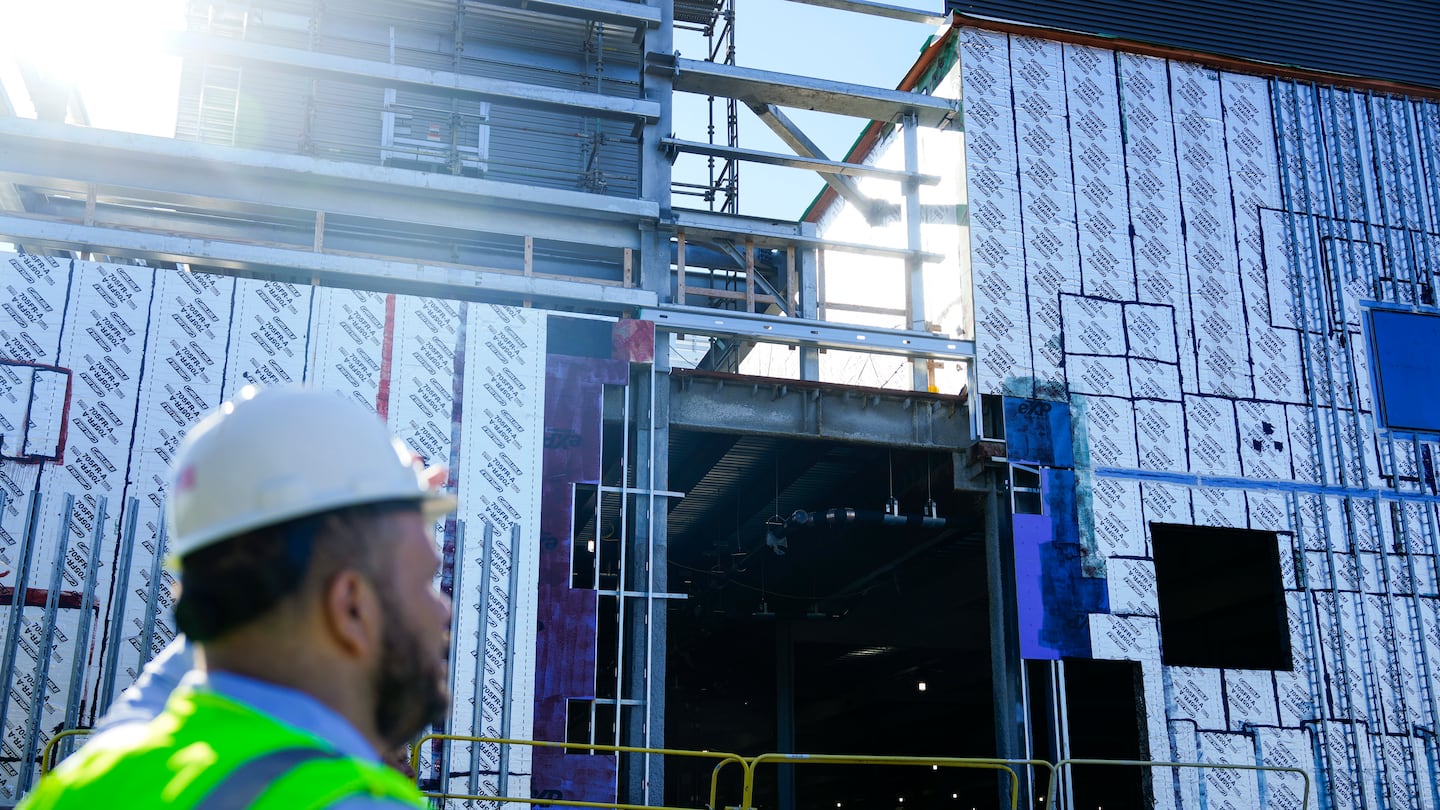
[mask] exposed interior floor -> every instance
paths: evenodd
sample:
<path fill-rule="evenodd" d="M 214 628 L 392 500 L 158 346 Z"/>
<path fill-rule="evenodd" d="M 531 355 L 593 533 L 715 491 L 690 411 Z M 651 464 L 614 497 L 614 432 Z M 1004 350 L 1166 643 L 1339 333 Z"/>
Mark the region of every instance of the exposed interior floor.
<path fill-rule="evenodd" d="M 670 488 L 687 493 L 669 512 L 669 589 L 689 597 L 671 603 L 667 636 L 666 741 L 669 747 L 732 752 L 747 756 L 768 752 L 951 756 L 995 755 L 982 503 L 974 494 L 954 492 L 951 453 L 671 429 Z M 993 772 L 806 764 L 794 768 L 796 808 L 994 807 L 999 801 Z M 666 773 L 667 805 L 705 806 L 711 770 L 671 760 Z M 763 766 L 757 771 L 755 806 L 786 809 L 780 768 Z M 893 493 L 900 514 L 916 524 L 933 498 L 934 525 L 885 525 L 883 512 Z M 832 524 L 822 517 L 828 509 L 857 509 L 859 520 Z M 793 519 L 796 509 L 813 515 L 808 527 Z M 739 793 L 719 800 L 735 805 Z"/>

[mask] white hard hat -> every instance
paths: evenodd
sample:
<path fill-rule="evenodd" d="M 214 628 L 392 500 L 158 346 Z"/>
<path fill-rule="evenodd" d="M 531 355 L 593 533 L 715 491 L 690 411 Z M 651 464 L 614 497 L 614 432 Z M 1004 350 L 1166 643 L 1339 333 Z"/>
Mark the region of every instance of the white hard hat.
<path fill-rule="evenodd" d="M 436 519 L 455 510 L 456 497 L 430 489 L 423 481 L 417 458 L 397 439 L 393 438 L 375 412 L 338 394 L 295 386 L 260 388 L 249 386 L 191 429 L 177 451 L 167 502 L 171 554 L 181 557 L 225 539 L 266 526 L 345 507 L 396 500 L 416 500 L 428 518 Z"/>

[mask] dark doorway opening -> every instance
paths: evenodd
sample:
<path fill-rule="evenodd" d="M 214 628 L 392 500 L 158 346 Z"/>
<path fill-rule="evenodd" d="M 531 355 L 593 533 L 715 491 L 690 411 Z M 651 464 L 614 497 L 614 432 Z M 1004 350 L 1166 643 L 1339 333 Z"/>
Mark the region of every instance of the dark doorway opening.
<path fill-rule="evenodd" d="M 1137 661 L 1077 660 L 1064 662 L 1066 712 L 1069 737 L 1069 757 L 1074 758 L 1122 760 L 1149 760 L 1149 752 L 1141 666 Z M 1154 806 L 1151 769 L 1137 766 L 1076 766 L 1070 770 L 1074 808 L 1146 808 Z"/>
<path fill-rule="evenodd" d="M 731 752 L 747 756 L 771 752 L 970 757 L 995 756 L 982 508 L 975 494 L 954 491 L 951 452 L 671 429 L 670 487 L 688 494 L 670 510 L 668 589 L 688 596 L 671 602 L 667 616 L 666 746 Z M 881 810 L 915 807 L 998 808 L 995 773 L 948 768 L 804 764 L 758 768 L 754 806 L 787 810 L 794 807 Z M 666 762 L 666 805 L 701 807 L 708 802 L 712 764 Z M 826 519 L 827 510 L 856 509 L 856 519 Z M 893 516 L 915 520 L 885 520 L 887 499 L 894 496 Z M 721 794 L 721 804 L 735 804 L 739 794 Z M 797 510 L 810 514 L 809 524 L 792 517 Z"/>

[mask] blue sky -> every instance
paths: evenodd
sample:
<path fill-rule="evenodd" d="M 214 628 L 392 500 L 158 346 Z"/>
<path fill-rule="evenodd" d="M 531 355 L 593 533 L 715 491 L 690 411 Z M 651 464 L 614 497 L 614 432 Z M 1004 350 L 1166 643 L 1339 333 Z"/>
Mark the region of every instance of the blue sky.
<path fill-rule="evenodd" d="M 778 0 L 736 0 L 736 63 L 743 66 L 888 88 L 897 86 L 936 27 Z M 741 214 L 797 219 L 824 184 L 815 173 L 747 163 L 741 167 L 740 186 Z M 788 109 L 787 113 L 831 159 L 841 159 L 867 122 L 863 120 Z M 746 148 L 790 154 L 790 150 L 741 104 L 740 109 L 740 143 Z M 691 140 L 706 140 L 703 99 L 676 97 L 676 136 Z M 676 31 L 676 47 L 685 58 L 704 58 L 703 37 Z M 691 156 L 677 164 L 676 177 L 704 170 L 700 158 Z M 896 3 L 939 13 L 944 3 L 940 0 L 928 2 Z M 705 207 L 698 198 L 676 199 L 677 206 Z"/>

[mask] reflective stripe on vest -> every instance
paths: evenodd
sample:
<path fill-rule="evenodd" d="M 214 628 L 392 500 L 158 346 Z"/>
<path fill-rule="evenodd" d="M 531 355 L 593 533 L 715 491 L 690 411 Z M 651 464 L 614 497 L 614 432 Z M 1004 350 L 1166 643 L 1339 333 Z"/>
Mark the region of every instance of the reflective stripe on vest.
<path fill-rule="evenodd" d="M 342 756 L 336 752 L 313 748 L 289 748 L 274 751 L 251 760 L 233 771 L 216 786 L 195 806 L 195 810 L 246 810 L 268 788 L 281 777 L 303 763 L 319 759 L 333 759 Z"/>
<path fill-rule="evenodd" d="M 250 807 L 260 810 L 296 810 L 328 807 L 347 798 L 366 796 L 419 808 L 427 807 L 415 785 L 381 763 L 340 754 L 325 740 L 210 690 L 183 688 L 174 693 L 165 710 L 151 723 L 117 728 L 97 735 L 43 779 L 19 805 L 24 810 L 92 810 L 96 808 L 167 808 L 205 810 Z"/>

